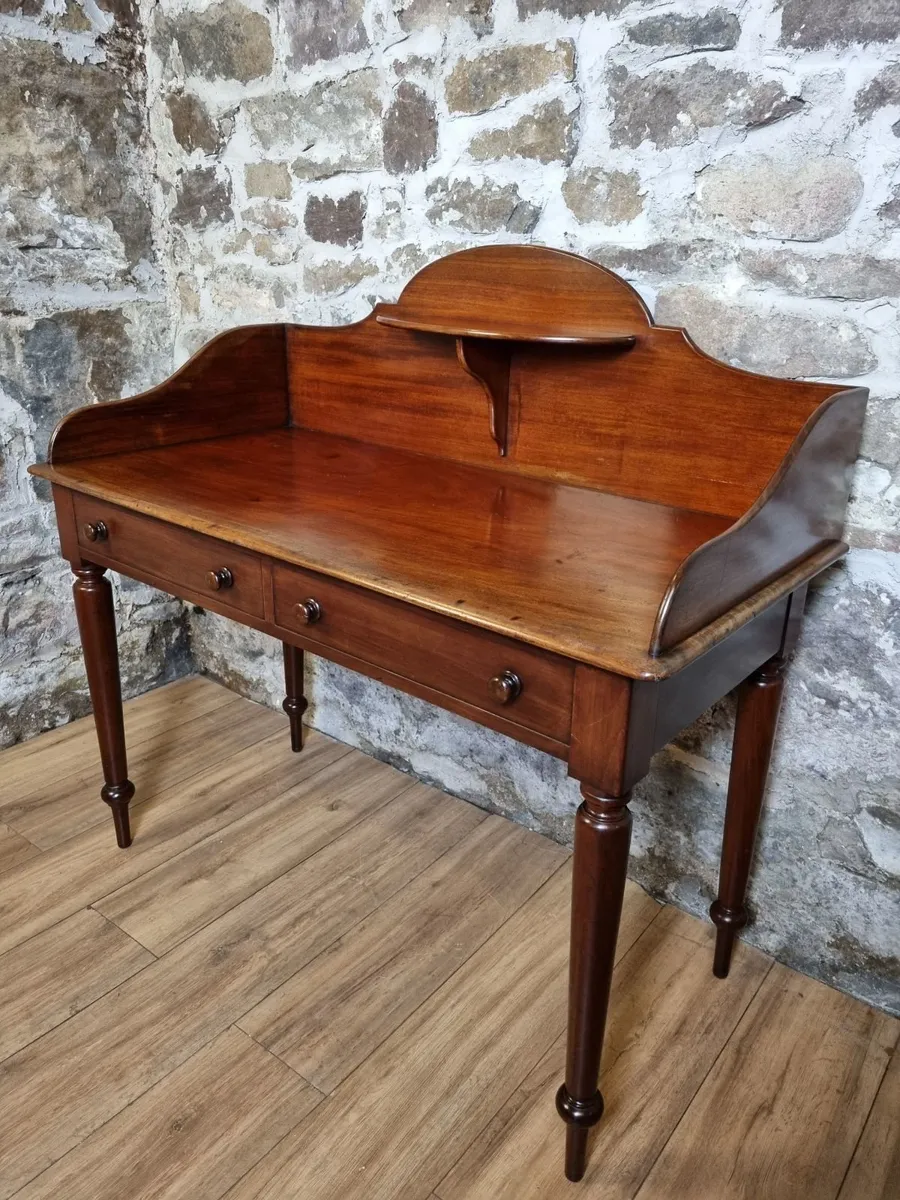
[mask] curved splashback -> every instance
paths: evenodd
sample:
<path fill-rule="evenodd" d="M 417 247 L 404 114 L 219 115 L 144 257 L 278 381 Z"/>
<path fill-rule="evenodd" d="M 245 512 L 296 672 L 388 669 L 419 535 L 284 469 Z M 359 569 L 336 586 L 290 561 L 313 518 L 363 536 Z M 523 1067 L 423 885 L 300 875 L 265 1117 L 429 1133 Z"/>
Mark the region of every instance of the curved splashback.
<path fill-rule="evenodd" d="M 654 325 L 637 291 L 611 271 L 576 255 L 547 248 L 511 245 L 462 250 L 425 267 L 404 289 L 396 306 L 381 306 L 356 326 L 333 328 L 289 327 L 288 342 L 292 419 L 299 426 L 518 473 L 560 479 L 620 495 L 737 518 L 759 497 L 811 413 L 838 387 L 764 377 L 720 363 L 697 348 L 683 331 Z M 455 346 L 460 337 L 480 339 L 481 356 L 498 355 L 497 379 L 508 379 L 506 458 L 498 459 L 486 390 L 462 366 Z M 602 343 L 603 332 L 621 334 L 620 342 Z"/>

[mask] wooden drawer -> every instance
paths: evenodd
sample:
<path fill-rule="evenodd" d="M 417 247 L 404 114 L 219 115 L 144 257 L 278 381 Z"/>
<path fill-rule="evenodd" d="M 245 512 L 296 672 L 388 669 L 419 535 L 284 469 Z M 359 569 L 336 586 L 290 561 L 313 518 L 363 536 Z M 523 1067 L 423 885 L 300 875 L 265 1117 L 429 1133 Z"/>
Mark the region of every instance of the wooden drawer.
<path fill-rule="evenodd" d="M 279 626 L 296 632 L 317 643 L 355 657 L 562 742 L 569 740 L 574 669 L 571 661 L 307 570 L 277 565 L 273 569 L 275 621 Z M 504 703 L 491 695 L 490 680 L 512 671 L 521 683 L 521 691 Z M 314 600 L 321 613 L 312 623 L 305 622 L 297 607 L 310 600 Z"/>
<path fill-rule="evenodd" d="M 258 617 L 264 617 L 263 577 L 260 559 L 255 555 L 209 537 L 82 495 L 75 495 L 74 502 L 78 541 L 87 558 L 96 557 L 102 564 L 109 558 L 126 570 L 130 567 L 157 579 L 170 582 L 176 593 L 183 589 L 213 598 L 226 605 Z M 220 586 L 216 589 L 210 577 L 213 572 L 228 572 L 220 577 Z"/>

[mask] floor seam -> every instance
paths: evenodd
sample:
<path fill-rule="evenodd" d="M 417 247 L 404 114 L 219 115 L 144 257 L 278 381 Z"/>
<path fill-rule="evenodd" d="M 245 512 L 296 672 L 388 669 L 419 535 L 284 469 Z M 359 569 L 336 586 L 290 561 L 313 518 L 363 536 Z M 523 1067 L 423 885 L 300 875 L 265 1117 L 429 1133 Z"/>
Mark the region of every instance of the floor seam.
<path fill-rule="evenodd" d="M 303 1083 L 320 1097 L 320 1101 L 327 1099 L 329 1094 L 321 1089 L 278 1054 L 263 1043 L 247 1030 L 234 1021 L 230 1027 L 236 1030 L 246 1037 L 262 1050 L 265 1054 L 287 1068 Z"/>
<path fill-rule="evenodd" d="M 0 1065 L 7 1062 L 26 1049 L 34 1045 L 47 1035 L 54 1032 L 89 1010 L 97 1003 L 125 984 L 138 976 L 144 971 L 152 967 L 161 960 L 146 947 L 99 913 L 96 914 L 113 926 L 143 950 L 151 955 L 152 961 L 143 964 L 130 973 L 124 976 L 81 1008 L 67 1016 L 57 1023 L 45 1029 L 39 1034 L 15 1049 L 11 1053 L 0 1058 Z M 80 909 L 49 928 L 55 928 L 81 911 Z M 87 906 L 90 911 L 94 910 Z"/>
<path fill-rule="evenodd" d="M 243 896 L 232 905 L 203 923 L 178 940 L 157 953 L 151 950 L 159 960 L 164 958 L 203 931 L 244 903 L 251 899 L 267 887 L 276 883 L 285 876 L 337 842 L 350 831 L 350 826 L 341 830 L 332 838 L 315 849 L 304 857 L 298 859 L 277 874 L 266 880 L 246 896 Z M 156 865 L 150 871 L 142 873 L 146 875 L 172 862 L 176 862 L 182 855 L 191 852 L 211 838 L 218 837 L 228 829 L 235 821 L 198 842 L 193 844 L 164 862 Z M 383 803 L 367 811 L 363 820 L 379 812 L 389 804 L 395 801 L 416 783 L 412 782 L 404 786 L 397 792 L 388 797 Z M 125 884 L 95 901 L 91 902 L 92 906 L 114 895 L 118 891 L 130 885 L 135 880 Z M 282 792 L 272 800 L 266 801 L 259 811 L 273 803 L 286 793 Z M 333 763 L 328 763 L 314 774 L 305 778 L 312 780 Z M 342 755 L 333 762 L 341 762 L 346 755 Z M 139 875 L 136 879 L 144 877 Z M 238 821 L 245 819 L 241 817 Z"/>
<path fill-rule="evenodd" d="M 741 1011 L 727 1037 L 722 1044 L 712 1062 L 695 1089 L 665 1141 L 653 1159 L 631 1200 L 640 1200 L 640 1194 L 661 1156 L 683 1122 L 704 1085 L 730 1043 L 775 965 L 772 959 L 767 969 Z"/>

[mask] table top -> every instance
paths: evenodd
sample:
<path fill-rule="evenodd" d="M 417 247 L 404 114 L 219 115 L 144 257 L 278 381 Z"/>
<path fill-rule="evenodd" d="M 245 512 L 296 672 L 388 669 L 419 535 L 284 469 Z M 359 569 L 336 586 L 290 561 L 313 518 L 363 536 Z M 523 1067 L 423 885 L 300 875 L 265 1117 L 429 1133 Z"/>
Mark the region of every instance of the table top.
<path fill-rule="evenodd" d="M 659 674 L 647 650 L 660 601 L 678 565 L 692 551 L 730 526 L 733 519 L 603 493 L 592 489 L 465 464 L 302 429 L 284 428 L 262 433 L 223 437 L 64 463 L 38 469 L 53 482 L 418 605 L 593 665 L 634 676 Z"/>

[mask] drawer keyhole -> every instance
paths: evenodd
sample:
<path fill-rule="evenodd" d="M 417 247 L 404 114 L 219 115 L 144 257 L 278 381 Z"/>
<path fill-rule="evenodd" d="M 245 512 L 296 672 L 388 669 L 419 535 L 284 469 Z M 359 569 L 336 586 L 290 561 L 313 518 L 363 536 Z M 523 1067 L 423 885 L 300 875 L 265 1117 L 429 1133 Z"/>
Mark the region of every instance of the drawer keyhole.
<path fill-rule="evenodd" d="M 500 704 L 508 704 L 514 701 L 520 694 L 522 690 L 522 680 L 513 670 L 506 670 L 489 680 L 489 687 L 490 694 L 494 701 Z"/>
<path fill-rule="evenodd" d="M 108 539 L 109 533 L 108 528 L 102 520 L 91 523 L 86 523 L 83 527 L 84 536 L 91 542 L 104 541 Z"/>
<path fill-rule="evenodd" d="M 296 604 L 295 611 L 299 620 L 305 624 L 312 624 L 318 621 L 322 615 L 322 610 L 320 604 L 313 597 Z"/>
<path fill-rule="evenodd" d="M 208 586 L 213 590 L 220 590 L 232 587 L 234 583 L 234 578 L 230 568 L 224 567 L 209 572 L 206 577 Z"/>

